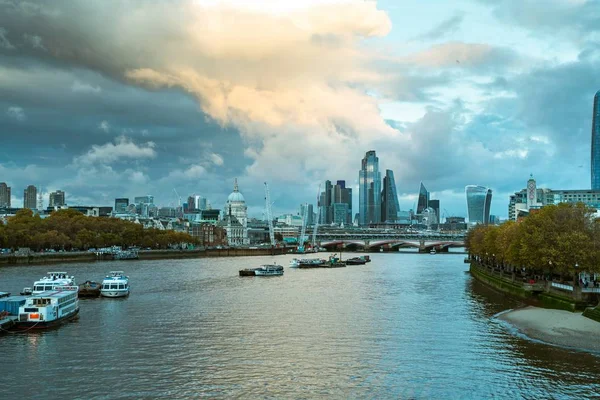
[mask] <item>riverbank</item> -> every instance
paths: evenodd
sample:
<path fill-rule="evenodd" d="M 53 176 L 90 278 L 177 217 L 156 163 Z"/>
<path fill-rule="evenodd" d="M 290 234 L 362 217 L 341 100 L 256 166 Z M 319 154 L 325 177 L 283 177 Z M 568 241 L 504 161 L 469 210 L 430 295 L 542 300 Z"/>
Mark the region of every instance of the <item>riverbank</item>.
<path fill-rule="evenodd" d="M 600 323 L 585 317 L 580 313 L 551 309 L 546 309 L 529 306 L 525 308 L 511 311 L 501 314 L 497 318 L 510 324 L 523 334 L 531 338 L 559 346 L 575 348 L 587 351 L 596 352 L 600 352 Z"/>
<path fill-rule="evenodd" d="M 257 248 L 253 249 L 247 248 L 203 249 L 193 250 L 150 250 L 138 252 L 139 260 L 171 259 L 217 257 L 256 256 L 262 256 L 288 254 L 290 248 L 280 247 L 278 248 Z M 75 262 L 92 262 L 101 261 L 94 252 L 64 252 L 62 253 L 35 253 L 27 255 L 4 255 L 0 256 L 0 266 L 53 264 Z"/>
<path fill-rule="evenodd" d="M 546 282 L 538 283 L 534 285 L 525 283 L 505 275 L 502 271 L 498 271 L 471 261 L 469 270 L 472 276 L 479 281 L 511 297 L 516 298 L 530 305 L 570 311 L 583 311 L 588 307 L 598 304 L 598 293 L 585 293 L 585 297 L 581 294 L 582 288 L 575 288 L 578 292 L 575 298 L 573 291 L 564 290 L 556 287 L 550 282 Z M 588 291 L 593 290 L 597 289 L 588 289 Z"/>

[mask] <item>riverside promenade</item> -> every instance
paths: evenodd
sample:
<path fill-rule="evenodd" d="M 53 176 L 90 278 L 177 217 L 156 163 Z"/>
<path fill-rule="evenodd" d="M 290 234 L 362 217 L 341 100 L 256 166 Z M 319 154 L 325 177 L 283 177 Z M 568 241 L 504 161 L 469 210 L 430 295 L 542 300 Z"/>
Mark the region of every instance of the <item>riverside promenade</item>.
<path fill-rule="evenodd" d="M 139 260 L 166 259 L 174 259 L 216 257 L 257 256 L 279 255 L 288 253 L 291 248 L 285 247 L 263 248 L 234 248 L 233 247 L 220 249 L 214 248 L 187 250 L 142 250 L 138 252 Z M 0 255 L 0 266 L 17 265 L 29 265 L 50 264 L 74 262 L 93 262 L 100 261 L 95 252 L 61 252 L 59 253 L 40 253 Z"/>
<path fill-rule="evenodd" d="M 470 263 L 470 273 L 478 280 L 500 291 L 521 299 L 529 304 L 549 308 L 560 309 L 570 311 L 584 310 L 589 307 L 598 305 L 600 298 L 600 287 L 583 287 L 572 281 L 560 281 L 541 275 L 530 275 L 525 271 L 512 267 L 503 266 L 492 263 L 487 263 L 480 259 L 474 258 L 464 260 Z"/>

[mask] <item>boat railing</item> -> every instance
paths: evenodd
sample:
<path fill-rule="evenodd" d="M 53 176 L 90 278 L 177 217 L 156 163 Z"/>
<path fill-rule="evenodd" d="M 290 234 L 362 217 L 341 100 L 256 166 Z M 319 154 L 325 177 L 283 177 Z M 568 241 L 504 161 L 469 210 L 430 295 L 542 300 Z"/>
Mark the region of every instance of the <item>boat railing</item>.
<path fill-rule="evenodd" d="M 569 291 L 573 291 L 573 287 L 570 285 L 563 284 L 555 282 L 552 282 L 551 285 L 552 287 L 563 290 Z"/>

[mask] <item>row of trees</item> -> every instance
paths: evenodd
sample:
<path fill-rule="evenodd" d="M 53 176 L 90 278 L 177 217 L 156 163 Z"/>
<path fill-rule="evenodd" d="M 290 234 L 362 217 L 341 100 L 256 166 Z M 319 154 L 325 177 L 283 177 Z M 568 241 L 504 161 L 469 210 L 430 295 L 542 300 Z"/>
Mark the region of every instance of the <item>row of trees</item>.
<path fill-rule="evenodd" d="M 600 218 L 594 218 L 595 210 L 580 204 L 562 204 L 547 206 L 518 222 L 509 221 L 499 226 L 480 225 L 468 232 L 465 243 L 471 256 L 496 263 L 502 266 L 511 266 L 560 275 L 571 275 L 577 272 L 600 272 Z"/>
<path fill-rule="evenodd" d="M 53 212 L 49 217 L 43 219 L 28 209 L 18 210 L 16 215 L 8 219 L 6 224 L 0 223 L 0 248 L 12 248 L 27 247 L 37 251 L 44 249 L 66 250 L 95 248 L 106 247 L 115 245 L 127 247 L 136 246 L 155 248 L 167 248 L 171 245 L 182 243 L 198 244 L 197 239 L 186 233 L 153 229 L 145 229 L 139 224 L 115 218 L 100 218 L 88 217 L 75 210 L 61 210 Z"/>

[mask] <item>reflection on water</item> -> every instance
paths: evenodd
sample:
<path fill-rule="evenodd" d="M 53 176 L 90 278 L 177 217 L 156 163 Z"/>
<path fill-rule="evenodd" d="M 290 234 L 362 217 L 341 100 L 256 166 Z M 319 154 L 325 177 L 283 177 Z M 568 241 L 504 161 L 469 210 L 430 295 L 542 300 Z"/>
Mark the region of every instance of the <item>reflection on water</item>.
<path fill-rule="evenodd" d="M 600 357 L 536 343 L 514 336 L 507 329 L 489 318 L 501 311 L 519 304 L 471 279 L 462 255 L 373 254 L 368 265 L 326 270 L 286 270 L 284 277 L 239 278 L 238 269 L 273 261 L 286 265 L 293 256 L 101 263 L 60 266 L 81 280 L 99 280 L 108 270 L 123 269 L 131 278 L 132 294 L 128 299 L 81 299 L 81 319 L 50 332 L 1 336 L 3 362 L 0 366 L 1 376 L 10 377 L 11 385 L 0 385 L 0 398 L 33 397 L 43 394 L 48 398 L 92 397 L 97 398 L 183 397 L 366 398 L 542 398 L 546 397 L 581 398 L 600 392 Z M 47 267 L 0 268 L 1 289 L 16 292 L 46 272 Z"/>

